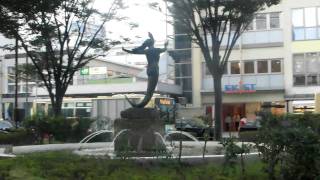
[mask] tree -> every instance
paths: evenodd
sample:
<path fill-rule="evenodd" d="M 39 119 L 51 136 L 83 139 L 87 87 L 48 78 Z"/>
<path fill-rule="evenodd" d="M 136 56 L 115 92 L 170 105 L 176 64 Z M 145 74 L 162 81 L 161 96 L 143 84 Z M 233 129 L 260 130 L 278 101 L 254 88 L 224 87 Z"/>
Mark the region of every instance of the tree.
<path fill-rule="evenodd" d="M 281 0 L 178 0 L 166 0 L 170 3 L 169 10 L 173 16 L 174 22 L 185 28 L 188 32 L 194 43 L 198 45 L 203 55 L 208 69 L 213 77 L 215 97 L 214 96 L 215 108 L 215 137 L 218 141 L 221 137 L 222 103 L 222 94 L 221 79 L 231 53 L 239 37 L 246 29 L 251 22 L 255 14 L 265 8 L 279 3 Z M 222 44 L 222 42 L 226 42 L 226 44 Z M 222 45 L 225 47 L 222 49 Z"/>
<path fill-rule="evenodd" d="M 117 10 L 124 7 L 121 0 L 114 0 L 110 1 L 110 7 L 108 13 L 101 13 L 93 8 L 93 0 L 33 0 L 29 1 L 17 0 L 13 0 L 15 3 L 10 0 L 4 0 L 0 4 L 0 22 L 5 22 L 6 26 L 0 29 L 0 32 L 4 33 L 8 37 L 14 37 L 18 39 L 21 45 L 33 64 L 35 69 L 47 90 L 49 95 L 55 116 L 61 115 L 61 107 L 64 96 L 69 85 L 72 81 L 74 74 L 83 67 L 91 60 L 99 56 L 103 55 L 103 52 L 108 51 L 114 45 L 120 42 L 105 38 L 103 34 L 105 23 L 115 19 L 120 20 L 124 19 L 115 15 Z M 97 26 L 91 20 L 96 20 L 101 23 Z M 94 52 L 93 49 L 98 50 Z"/>

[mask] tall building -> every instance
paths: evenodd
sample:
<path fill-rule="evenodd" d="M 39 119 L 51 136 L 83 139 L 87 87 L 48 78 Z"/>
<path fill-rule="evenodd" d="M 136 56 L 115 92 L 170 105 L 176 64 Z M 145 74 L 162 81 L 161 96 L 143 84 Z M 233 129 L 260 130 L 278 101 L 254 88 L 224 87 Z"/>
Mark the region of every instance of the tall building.
<path fill-rule="evenodd" d="M 252 23 L 239 39 L 231 55 L 224 75 L 222 80 L 223 96 L 223 115 L 232 114 L 237 114 L 245 116 L 249 119 L 255 119 L 255 114 L 264 107 L 285 107 L 283 108 L 271 108 L 272 113 L 313 111 L 314 105 L 315 93 L 320 91 L 320 0 L 307 0 L 303 1 L 287 0 L 282 0 L 280 4 L 266 9 L 256 14 Z M 183 93 L 192 92 L 192 97 L 190 102 L 193 107 L 202 107 L 200 114 L 204 112 L 206 107 L 214 106 L 214 98 L 213 79 L 206 67 L 205 62 L 200 49 L 194 44 L 192 44 L 191 53 L 186 57 L 182 67 L 176 67 L 176 78 L 185 80 L 189 79 L 188 83 L 183 85 Z M 180 37 L 178 32 L 176 32 L 176 43 Z M 176 46 L 177 51 L 181 48 Z"/>

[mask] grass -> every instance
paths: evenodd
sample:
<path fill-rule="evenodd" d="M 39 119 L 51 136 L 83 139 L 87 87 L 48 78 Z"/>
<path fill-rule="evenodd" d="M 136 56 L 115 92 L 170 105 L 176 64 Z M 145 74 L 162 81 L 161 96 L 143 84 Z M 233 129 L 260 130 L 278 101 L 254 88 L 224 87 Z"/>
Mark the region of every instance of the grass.
<path fill-rule="evenodd" d="M 59 179 L 92 179 L 96 180 L 103 179 L 128 180 L 126 179 L 141 180 L 177 180 L 181 179 L 192 180 L 209 180 L 213 179 L 228 180 L 246 179 L 250 180 L 263 179 L 267 179 L 267 175 L 261 170 L 263 166 L 261 162 L 257 162 L 247 165 L 245 174 L 242 175 L 239 166 L 234 169 L 223 169 L 223 167 L 212 164 L 193 165 L 181 164 L 174 160 L 160 160 L 156 163 L 141 163 L 128 160 L 112 160 L 105 158 L 99 158 L 81 157 L 68 152 L 50 152 L 46 153 L 38 153 L 22 156 L 12 159 L 0 159 L 0 179 L 4 179 L 43 180 L 48 179 L 52 180 Z"/>

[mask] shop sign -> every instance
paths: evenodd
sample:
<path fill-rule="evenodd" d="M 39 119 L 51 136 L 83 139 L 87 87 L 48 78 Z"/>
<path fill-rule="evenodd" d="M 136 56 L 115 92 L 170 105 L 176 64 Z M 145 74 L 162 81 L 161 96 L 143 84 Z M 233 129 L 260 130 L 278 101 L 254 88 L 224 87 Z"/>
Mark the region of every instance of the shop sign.
<path fill-rule="evenodd" d="M 83 67 L 82 69 L 81 67 L 80 74 L 81 75 L 89 75 L 89 67 Z"/>
<path fill-rule="evenodd" d="M 107 74 L 107 67 L 85 67 L 80 70 L 80 75 L 96 75 Z"/>
<path fill-rule="evenodd" d="M 173 99 L 167 98 L 156 98 L 155 101 L 155 103 L 159 105 L 170 106 L 174 104 L 174 103 Z"/>
<path fill-rule="evenodd" d="M 235 85 L 225 85 L 225 93 L 230 94 L 237 94 L 248 93 L 252 93 L 256 92 L 256 84 L 243 84 L 240 80 L 239 84 Z"/>

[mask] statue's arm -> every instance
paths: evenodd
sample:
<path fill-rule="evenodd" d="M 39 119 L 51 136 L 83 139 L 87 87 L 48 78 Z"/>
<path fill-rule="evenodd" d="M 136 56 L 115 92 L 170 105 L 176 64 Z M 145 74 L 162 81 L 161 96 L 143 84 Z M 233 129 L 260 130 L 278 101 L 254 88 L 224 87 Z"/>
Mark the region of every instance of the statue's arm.
<path fill-rule="evenodd" d="M 162 53 L 166 51 L 167 51 L 168 41 L 166 41 L 164 45 L 164 48 L 160 49 L 161 54 Z"/>
<path fill-rule="evenodd" d="M 145 54 L 144 50 L 134 50 L 136 51 L 126 49 L 122 47 L 122 50 L 128 53 L 133 54 Z"/>

